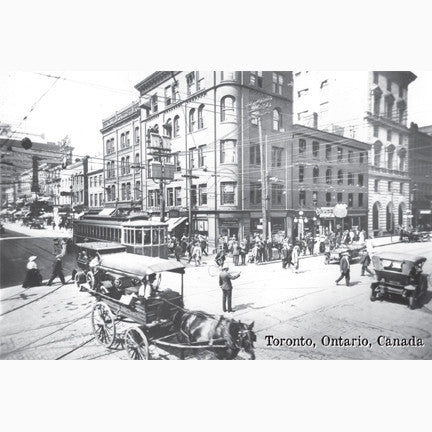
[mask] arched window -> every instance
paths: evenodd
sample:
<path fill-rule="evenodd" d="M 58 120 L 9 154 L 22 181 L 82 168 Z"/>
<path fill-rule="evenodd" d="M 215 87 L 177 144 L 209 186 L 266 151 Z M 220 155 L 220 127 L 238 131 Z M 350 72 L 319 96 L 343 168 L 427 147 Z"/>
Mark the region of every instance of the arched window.
<path fill-rule="evenodd" d="M 348 173 L 347 180 L 347 184 L 350 185 L 354 185 L 354 174 L 352 173 Z"/>
<path fill-rule="evenodd" d="M 113 185 L 111 189 L 111 195 L 112 201 L 116 201 L 117 200 L 116 189 L 115 185 Z"/>
<path fill-rule="evenodd" d="M 130 173 L 130 156 L 127 156 L 125 162 L 125 172 L 126 174 Z"/>
<path fill-rule="evenodd" d="M 124 175 L 125 173 L 125 157 L 122 157 L 121 160 L 121 175 Z"/>
<path fill-rule="evenodd" d="M 235 98 L 231 96 L 226 96 L 221 99 L 221 120 L 222 122 L 227 121 L 235 121 Z"/>
<path fill-rule="evenodd" d="M 398 209 L 398 224 L 399 226 L 403 226 L 403 217 L 405 210 L 405 205 L 404 203 L 400 203 Z"/>
<path fill-rule="evenodd" d="M 126 185 L 127 184 L 123 183 L 121 185 L 121 200 L 125 200 L 126 198 Z"/>
<path fill-rule="evenodd" d="M 282 116 L 280 110 L 277 108 L 276 107 L 273 111 L 273 130 L 278 131 L 280 131 L 282 127 Z"/>
<path fill-rule="evenodd" d="M 108 160 L 106 169 L 107 171 L 107 177 L 110 178 L 111 176 L 111 162 L 109 161 Z"/>
<path fill-rule="evenodd" d="M 193 132 L 195 128 L 195 110 L 193 107 L 189 112 L 189 132 Z"/>
<path fill-rule="evenodd" d="M 381 158 L 381 153 L 382 143 L 379 141 L 377 141 L 374 145 L 374 165 L 376 166 L 380 166 Z"/>
<path fill-rule="evenodd" d="M 131 198 L 131 184 L 129 181 L 126 185 L 126 200 L 130 200 Z"/>
<path fill-rule="evenodd" d="M 170 138 L 172 138 L 172 123 L 171 119 L 168 119 L 164 125 L 163 127 L 164 131 L 164 135 Z"/>
<path fill-rule="evenodd" d="M 389 169 L 393 169 L 394 154 L 395 148 L 393 145 L 391 145 L 387 147 L 387 168 Z"/>
<path fill-rule="evenodd" d="M 389 202 L 386 209 L 386 230 L 387 232 L 392 233 L 394 230 L 394 225 L 393 208 L 393 204 L 390 202 Z"/>
<path fill-rule="evenodd" d="M 315 166 L 313 169 L 313 183 L 315 183 L 315 185 L 318 181 L 319 174 L 319 170 L 318 166 Z"/>
<path fill-rule="evenodd" d="M 108 186 L 106 190 L 107 197 L 107 201 L 112 201 L 111 196 L 111 186 Z"/>
<path fill-rule="evenodd" d="M 343 184 L 343 172 L 342 170 L 338 170 L 337 178 L 337 182 L 339 185 Z"/>
<path fill-rule="evenodd" d="M 198 129 L 200 129 L 204 128 L 204 122 L 203 118 L 204 108 L 204 104 L 203 104 L 199 106 L 198 111 Z"/>
<path fill-rule="evenodd" d="M 173 125 L 173 133 L 174 137 L 178 137 L 180 132 L 180 128 L 179 117 L 177 114 L 174 118 Z"/>
<path fill-rule="evenodd" d="M 326 182 L 327 184 L 331 184 L 332 182 L 332 171 L 329 167 L 326 171 Z"/>
<path fill-rule="evenodd" d="M 140 170 L 140 155 L 141 154 L 137 153 L 135 155 L 134 165 L 135 163 L 135 170 L 138 171 Z"/>

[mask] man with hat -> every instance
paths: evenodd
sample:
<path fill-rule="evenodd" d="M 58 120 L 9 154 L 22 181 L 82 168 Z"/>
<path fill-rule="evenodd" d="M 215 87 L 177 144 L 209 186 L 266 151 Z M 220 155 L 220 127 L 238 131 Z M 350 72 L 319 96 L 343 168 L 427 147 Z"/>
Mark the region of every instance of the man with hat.
<path fill-rule="evenodd" d="M 340 268 L 341 276 L 335 281 L 337 285 L 344 277 L 346 282 L 346 286 L 349 286 L 350 282 L 350 272 L 349 253 L 346 251 L 339 254 L 341 255 L 340 264 Z"/>
<path fill-rule="evenodd" d="M 223 295 L 222 304 L 223 308 L 223 312 L 232 312 L 232 289 L 233 289 L 232 285 L 231 280 L 238 278 L 240 276 L 240 272 L 232 274 L 229 271 L 229 267 L 223 264 L 219 277 L 219 285 L 222 290 Z"/>
<path fill-rule="evenodd" d="M 53 269 L 52 274 L 47 284 L 49 286 L 52 284 L 53 280 L 57 277 L 59 277 L 63 285 L 66 284 L 63 272 L 61 258 L 62 260 L 62 255 L 57 255 L 53 265 Z"/>

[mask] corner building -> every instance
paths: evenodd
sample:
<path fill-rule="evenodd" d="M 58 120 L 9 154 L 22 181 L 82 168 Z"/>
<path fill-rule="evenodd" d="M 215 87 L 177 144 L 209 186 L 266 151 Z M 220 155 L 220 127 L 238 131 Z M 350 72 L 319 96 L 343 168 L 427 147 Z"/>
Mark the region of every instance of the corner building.
<path fill-rule="evenodd" d="M 371 144 L 368 157 L 369 164 L 368 205 L 368 233 L 377 236 L 393 232 L 397 226 L 410 224 L 410 184 L 408 164 L 408 148 L 410 131 L 407 127 L 408 105 L 408 87 L 417 77 L 410 71 L 339 72 L 311 71 L 295 71 L 294 76 L 294 98 L 295 122 L 307 126 L 313 127 Z"/>
<path fill-rule="evenodd" d="M 152 74 L 135 86 L 140 93 L 141 145 L 140 155 L 142 162 L 152 160 L 145 138 L 149 129 L 156 130 L 161 135 L 172 138 L 172 162 L 175 166 L 175 178 L 165 189 L 167 215 L 187 216 L 188 207 L 192 206 L 193 232 L 208 235 L 210 244 L 214 245 L 220 235 L 243 237 L 256 230 L 262 217 L 261 206 L 261 164 L 258 122 L 251 116 L 250 107 L 253 102 L 271 99 L 261 116 L 263 139 L 268 143 L 265 147 L 266 161 L 274 164 L 278 197 L 268 216 L 282 229 L 286 229 L 286 207 L 282 195 L 290 186 L 285 167 L 289 142 L 286 132 L 292 125 L 292 72 L 252 71 L 160 71 Z M 143 169 L 142 184 L 143 208 L 155 216 L 159 215 L 160 208 L 159 185 L 148 179 Z M 191 188 L 184 174 L 193 175 Z M 116 149 L 117 165 L 121 150 Z"/>

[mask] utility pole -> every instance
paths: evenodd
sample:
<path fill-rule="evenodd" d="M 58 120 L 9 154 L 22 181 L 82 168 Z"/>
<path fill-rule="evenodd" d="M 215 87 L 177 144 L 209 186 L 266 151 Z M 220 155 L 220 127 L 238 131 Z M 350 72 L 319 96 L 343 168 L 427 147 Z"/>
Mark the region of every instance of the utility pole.
<path fill-rule="evenodd" d="M 190 162 L 190 166 L 187 172 L 188 173 L 181 176 L 185 178 L 186 178 L 189 192 L 189 198 L 188 215 L 189 233 L 189 237 L 192 238 L 194 230 L 193 226 L 192 207 L 193 204 L 192 199 L 192 180 L 197 178 L 198 180 L 199 176 L 193 175 L 192 172 L 192 165 L 193 161 L 191 160 Z"/>
<path fill-rule="evenodd" d="M 267 211 L 268 189 L 266 167 L 266 161 L 267 157 L 265 144 L 263 139 L 262 122 L 262 117 L 271 111 L 272 97 L 266 97 L 268 98 L 259 99 L 250 103 L 249 105 L 250 109 L 250 115 L 257 120 L 258 127 L 259 139 L 261 166 L 262 204 L 262 217 L 263 239 L 267 239 L 267 231 L 268 227 L 267 216 Z"/>

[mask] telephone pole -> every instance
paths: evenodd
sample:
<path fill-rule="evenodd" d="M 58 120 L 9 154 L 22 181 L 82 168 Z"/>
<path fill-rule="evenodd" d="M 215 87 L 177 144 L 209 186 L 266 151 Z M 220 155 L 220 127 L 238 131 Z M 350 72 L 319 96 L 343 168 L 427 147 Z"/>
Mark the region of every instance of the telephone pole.
<path fill-rule="evenodd" d="M 188 215 L 189 233 L 189 237 L 192 238 L 193 237 L 194 229 L 193 225 L 192 208 L 193 203 L 192 200 L 192 180 L 197 178 L 198 180 L 199 176 L 193 175 L 192 172 L 192 167 L 191 167 L 187 170 L 187 174 L 182 175 L 182 177 L 186 178 L 189 192 L 189 198 Z M 192 166 L 192 161 L 190 163 Z"/>
<path fill-rule="evenodd" d="M 266 159 L 267 161 L 266 147 L 263 139 L 262 122 L 262 116 L 271 112 L 272 97 L 265 98 L 254 101 L 249 104 L 251 117 L 257 120 L 259 136 L 261 171 L 261 179 L 262 191 L 261 195 L 262 207 L 262 217 L 263 239 L 267 239 L 267 235 L 268 223 L 267 219 L 268 191 L 268 178 L 266 170 Z"/>

